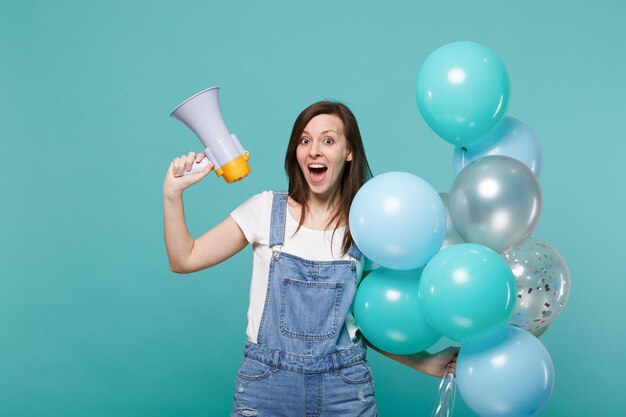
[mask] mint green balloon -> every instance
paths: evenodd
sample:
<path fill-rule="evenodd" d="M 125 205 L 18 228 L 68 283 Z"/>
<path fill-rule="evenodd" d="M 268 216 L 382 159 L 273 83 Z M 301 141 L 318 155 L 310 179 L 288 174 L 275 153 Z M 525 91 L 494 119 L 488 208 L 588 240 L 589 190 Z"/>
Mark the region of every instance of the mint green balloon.
<path fill-rule="evenodd" d="M 504 117 L 508 102 L 510 89 L 508 72 L 498 56 L 482 45 L 470 42 L 455 42 L 443 46 L 433 52 L 424 62 L 418 73 L 416 89 L 418 107 L 427 124 L 443 139 L 456 146 L 464 146 L 480 142 Z"/>
<path fill-rule="evenodd" d="M 365 338 L 375 346 L 384 351 L 397 354 L 408 354 L 422 351 L 433 345 L 440 337 L 427 322 L 419 305 L 418 296 L 419 281 L 423 270 L 419 269 L 401 271 L 379 268 L 369 274 L 360 284 L 353 304 L 355 321 L 358 328 Z"/>
<path fill-rule="evenodd" d="M 449 247 L 435 255 L 425 267 L 419 285 L 419 301 L 427 321 L 439 333 L 449 339 L 461 342 L 479 340 L 487 337 L 505 327 L 512 313 L 516 303 L 516 290 L 515 277 L 505 260 L 496 252 L 484 246 L 471 243 L 461 243 Z"/>

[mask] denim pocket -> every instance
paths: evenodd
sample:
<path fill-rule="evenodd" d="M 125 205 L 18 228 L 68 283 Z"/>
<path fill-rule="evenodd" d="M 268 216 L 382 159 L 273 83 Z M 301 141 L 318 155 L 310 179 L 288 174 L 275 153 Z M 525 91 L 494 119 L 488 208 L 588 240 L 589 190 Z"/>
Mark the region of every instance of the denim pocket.
<path fill-rule="evenodd" d="M 281 290 L 281 304 L 280 327 L 281 333 L 286 336 L 299 339 L 316 340 L 330 339 L 336 336 L 339 320 L 339 307 L 343 286 L 342 282 L 328 282 L 306 281 L 284 278 Z"/>
<path fill-rule="evenodd" d="M 271 374 L 271 366 L 266 364 L 244 356 L 238 372 L 238 376 L 242 379 L 247 380 L 254 381 L 263 379 L 267 377 Z"/>
<path fill-rule="evenodd" d="M 345 382 L 349 384 L 360 384 L 367 383 L 372 381 L 372 374 L 370 368 L 363 363 L 359 363 L 339 370 L 339 377 Z"/>

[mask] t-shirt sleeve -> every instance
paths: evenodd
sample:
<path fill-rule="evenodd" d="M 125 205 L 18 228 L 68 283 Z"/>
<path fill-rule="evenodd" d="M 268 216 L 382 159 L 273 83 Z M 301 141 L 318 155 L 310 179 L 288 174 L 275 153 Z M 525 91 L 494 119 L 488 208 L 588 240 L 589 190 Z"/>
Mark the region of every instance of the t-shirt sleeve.
<path fill-rule="evenodd" d="M 267 216 L 268 204 L 271 208 L 272 194 L 269 190 L 255 195 L 250 198 L 232 211 L 230 215 L 242 230 L 248 242 L 252 244 L 261 241 L 263 227 L 267 221 Z"/>

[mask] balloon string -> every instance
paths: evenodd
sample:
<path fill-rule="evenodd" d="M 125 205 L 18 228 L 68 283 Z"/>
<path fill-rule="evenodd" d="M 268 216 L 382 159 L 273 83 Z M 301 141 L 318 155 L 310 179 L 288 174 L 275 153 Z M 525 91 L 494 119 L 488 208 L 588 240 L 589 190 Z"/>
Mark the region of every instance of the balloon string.
<path fill-rule="evenodd" d="M 437 403 L 430 417 L 451 417 L 453 413 L 455 404 L 456 394 L 456 383 L 455 374 L 450 372 L 447 366 L 444 375 L 439 385 Z"/>

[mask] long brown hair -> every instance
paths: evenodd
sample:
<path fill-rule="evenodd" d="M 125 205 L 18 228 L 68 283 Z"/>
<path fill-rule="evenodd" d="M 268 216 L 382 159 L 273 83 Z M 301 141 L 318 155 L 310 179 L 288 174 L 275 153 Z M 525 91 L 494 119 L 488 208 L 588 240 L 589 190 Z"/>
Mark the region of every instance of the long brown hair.
<path fill-rule="evenodd" d="M 303 132 L 310 120 L 321 114 L 335 115 L 342 121 L 344 133 L 349 150 L 352 154 L 352 161 L 346 161 L 340 182 L 338 203 L 327 225 L 335 224 L 333 231 L 333 237 L 338 225 L 345 223 L 346 227 L 342 245 L 342 256 L 349 252 L 352 241 L 348 220 L 350 206 L 355 195 L 360 188 L 372 175 L 365 153 L 359 128 L 355 117 L 351 110 L 343 104 L 338 102 L 322 101 L 313 104 L 302 111 L 295 121 L 290 138 L 285 158 L 285 168 L 289 181 L 288 193 L 291 198 L 301 205 L 300 223 L 296 232 L 300 229 L 304 221 L 307 209 L 307 204 L 310 190 L 296 158 L 296 150 Z"/>

